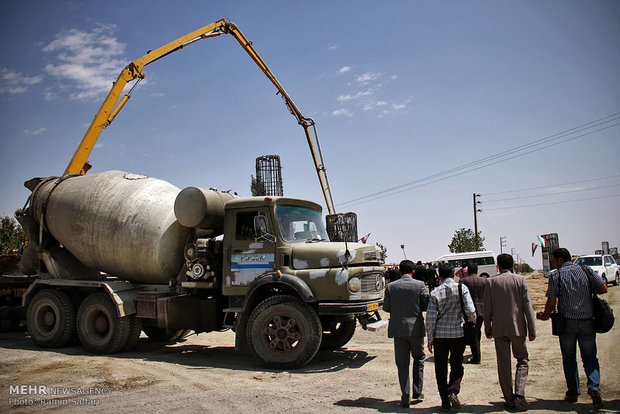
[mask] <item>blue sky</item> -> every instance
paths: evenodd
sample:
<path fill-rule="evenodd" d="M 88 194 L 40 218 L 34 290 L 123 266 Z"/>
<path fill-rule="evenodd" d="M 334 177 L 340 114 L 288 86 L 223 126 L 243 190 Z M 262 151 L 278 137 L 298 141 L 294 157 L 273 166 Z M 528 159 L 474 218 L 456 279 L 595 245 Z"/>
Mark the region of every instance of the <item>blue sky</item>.
<path fill-rule="evenodd" d="M 162 45 L 221 18 L 233 20 L 252 43 L 306 117 L 316 120 L 337 211 L 356 211 L 360 236 L 371 232 L 370 241 L 387 245 L 389 262 L 403 259 L 402 244 L 409 259 L 429 261 L 446 252 L 456 229 L 473 227 L 472 193 L 482 194 L 478 222 L 487 248 L 499 252 L 499 236 L 506 236 L 506 250 L 541 269 L 540 251 L 531 257 L 531 244 L 538 234 L 558 232 L 561 244 L 575 254 L 593 253 L 605 241 L 620 247 L 620 3 L 616 1 L 138 1 L 25 1 L 0 1 L 0 215 L 11 215 L 29 196 L 22 183 L 33 176 L 61 175 L 112 83 L 127 63 Z M 256 156 L 278 153 L 282 160 L 285 195 L 324 203 L 303 132 L 261 72 L 230 35 L 203 40 L 146 67 L 146 76 L 114 123 L 102 133 L 90 159 L 94 172 L 116 169 L 158 177 L 179 186 L 215 187 L 248 195 Z"/>

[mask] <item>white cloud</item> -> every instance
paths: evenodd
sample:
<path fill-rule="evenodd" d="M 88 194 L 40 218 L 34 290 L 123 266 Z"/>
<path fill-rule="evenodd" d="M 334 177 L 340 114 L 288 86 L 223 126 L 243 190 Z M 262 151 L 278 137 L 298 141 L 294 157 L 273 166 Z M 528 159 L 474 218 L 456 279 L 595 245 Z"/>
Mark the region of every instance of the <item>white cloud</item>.
<path fill-rule="evenodd" d="M 28 90 L 27 86 L 38 84 L 43 80 L 42 76 L 23 76 L 21 72 L 17 72 L 3 67 L 0 71 L 0 94 L 19 94 L 24 93 Z"/>
<path fill-rule="evenodd" d="M 407 106 L 404 104 L 393 104 L 392 107 L 394 110 L 398 110 L 403 109 Z"/>
<path fill-rule="evenodd" d="M 381 73 L 372 72 L 368 72 L 358 76 L 356 79 L 357 82 L 363 83 L 367 83 L 371 81 L 378 80 L 381 75 Z"/>
<path fill-rule="evenodd" d="M 387 105 L 387 102 L 385 101 L 377 101 L 375 105 L 378 106 L 383 106 Z"/>
<path fill-rule="evenodd" d="M 126 62 L 122 56 L 124 52 L 126 45 L 120 42 L 112 35 L 117 28 L 113 25 L 101 25 L 88 32 L 72 29 L 59 33 L 53 41 L 43 48 L 43 51 L 53 54 L 54 62 L 46 65 L 45 70 L 51 75 L 68 84 L 75 91 L 70 94 L 70 98 L 79 100 L 97 98 L 107 93 Z"/>
<path fill-rule="evenodd" d="M 26 129 L 23 133 L 27 136 L 36 136 L 41 134 L 47 131 L 47 128 L 43 127 L 35 130 Z"/>
<path fill-rule="evenodd" d="M 329 48 L 330 51 L 334 51 L 339 47 L 336 45 L 330 45 Z"/>
<path fill-rule="evenodd" d="M 351 117 L 353 116 L 353 113 L 350 111 L 346 109 L 337 109 L 339 110 L 334 110 L 332 113 L 333 116 L 338 117 L 342 116 Z"/>
<path fill-rule="evenodd" d="M 342 67 L 337 71 L 341 74 L 349 72 L 351 69 L 351 67 L 349 66 L 344 66 Z"/>
<path fill-rule="evenodd" d="M 349 94 L 345 95 L 341 95 L 337 98 L 339 102 L 343 102 L 361 98 L 362 97 L 367 96 L 372 94 L 372 89 L 367 89 L 369 90 L 357 92 L 356 94 L 352 95 Z"/>

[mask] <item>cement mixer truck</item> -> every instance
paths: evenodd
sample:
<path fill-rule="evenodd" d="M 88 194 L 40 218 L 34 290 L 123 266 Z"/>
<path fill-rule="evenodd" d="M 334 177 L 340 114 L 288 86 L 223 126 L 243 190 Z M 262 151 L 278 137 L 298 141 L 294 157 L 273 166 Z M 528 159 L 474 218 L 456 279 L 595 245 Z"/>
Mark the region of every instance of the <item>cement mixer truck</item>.
<path fill-rule="evenodd" d="M 182 190 L 162 180 L 120 171 L 108 171 L 94 174 L 32 179 L 25 184 L 32 192 L 27 204 L 16 216 L 29 237 L 29 251 L 23 254 L 31 260 L 20 264 L 22 271 L 39 276 L 24 294 L 23 302 L 27 309 L 27 327 L 33 341 L 43 347 L 63 347 L 77 336 L 87 352 L 108 354 L 129 350 L 135 345 L 142 331 L 154 341 L 176 341 L 191 332 L 199 333 L 232 329 L 235 333 L 235 348 L 248 350 L 267 367 L 284 369 L 300 367 L 308 363 L 320 349 L 335 349 L 347 343 L 353 335 L 358 321 L 365 328 L 377 318 L 383 295 L 384 280 L 380 253 L 375 246 L 354 243 L 330 242 L 323 225 L 321 206 L 313 202 L 283 197 L 242 197 L 213 189 L 189 187 Z"/>

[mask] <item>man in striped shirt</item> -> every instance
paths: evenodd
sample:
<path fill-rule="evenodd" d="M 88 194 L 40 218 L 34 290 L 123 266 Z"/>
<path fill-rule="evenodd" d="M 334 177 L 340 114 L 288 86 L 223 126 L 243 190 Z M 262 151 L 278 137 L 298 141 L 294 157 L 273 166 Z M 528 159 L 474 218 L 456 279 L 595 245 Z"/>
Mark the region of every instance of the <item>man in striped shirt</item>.
<path fill-rule="evenodd" d="M 426 318 L 426 327 L 429 352 L 433 353 L 433 346 L 435 350 L 435 372 L 437 384 L 442 403 L 442 410 L 449 410 L 451 406 L 458 409 L 461 405 L 458 396 L 464 371 L 463 366 L 463 355 L 465 348 L 465 343 L 463 327 L 464 322 L 459 291 L 459 285 L 453 279 L 453 267 L 448 263 L 441 263 L 438 268 L 440 281 L 440 285 L 431 292 Z M 463 305 L 469 320 L 476 320 L 475 308 L 469 292 L 466 286 L 462 286 Z M 451 368 L 448 382 L 448 360 Z"/>
<path fill-rule="evenodd" d="M 594 407 L 598 409 L 603 407 L 600 386 L 600 369 L 597 357 L 596 340 L 596 333 L 593 326 L 592 292 L 607 293 L 606 283 L 597 273 L 587 268 L 592 275 L 592 284 L 586 272 L 579 266 L 572 263 L 569 251 L 563 247 L 551 252 L 556 270 L 550 273 L 545 310 L 536 316 L 542 320 L 547 320 L 558 302 L 558 311 L 566 319 L 566 328 L 564 333 L 559 335 L 559 339 L 563 362 L 563 366 L 567 387 L 565 401 L 573 403 L 577 402 L 580 391 L 579 376 L 576 355 L 576 346 L 578 341 L 587 381 L 588 393 L 592 399 Z"/>

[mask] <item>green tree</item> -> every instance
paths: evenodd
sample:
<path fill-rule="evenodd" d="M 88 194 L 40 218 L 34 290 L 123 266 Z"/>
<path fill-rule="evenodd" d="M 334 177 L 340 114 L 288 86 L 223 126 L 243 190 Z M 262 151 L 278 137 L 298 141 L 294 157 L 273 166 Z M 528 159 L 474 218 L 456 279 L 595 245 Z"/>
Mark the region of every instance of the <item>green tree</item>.
<path fill-rule="evenodd" d="M 383 262 L 385 262 L 387 257 L 387 248 L 383 245 L 377 242 L 376 245 L 377 246 L 379 250 L 380 260 Z"/>
<path fill-rule="evenodd" d="M 252 174 L 251 176 L 251 190 L 252 196 L 265 196 L 266 194 L 266 189 L 263 181 L 258 178 L 255 178 Z"/>
<path fill-rule="evenodd" d="M 0 219 L 0 254 L 5 255 L 11 254 L 14 250 L 18 250 L 21 243 L 23 243 L 25 239 L 25 235 L 23 230 L 19 224 L 12 218 L 8 216 L 5 216 Z"/>
<path fill-rule="evenodd" d="M 449 250 L 453 253 L 457 253 L 475 251 L 480 251 L 484 249 L 483 245 L 484 239 L 480 234 L 482 233 L 480 231 L 476 236 L 473 230 L 469 229 L 461 228 L 455 232 L 451 242 L 448 246 Z"/>

